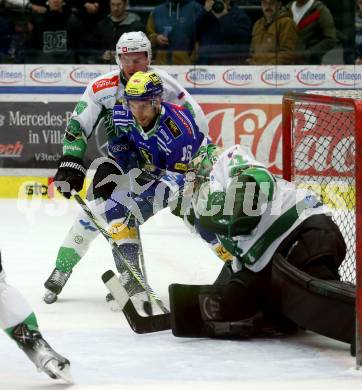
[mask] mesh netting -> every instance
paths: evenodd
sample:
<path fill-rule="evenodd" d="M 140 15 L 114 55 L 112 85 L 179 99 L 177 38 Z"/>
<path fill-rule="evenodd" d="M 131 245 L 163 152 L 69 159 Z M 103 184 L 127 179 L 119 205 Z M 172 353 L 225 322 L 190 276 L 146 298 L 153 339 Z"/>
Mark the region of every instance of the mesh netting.
<path fill-rule="evenodd" d="M 312 102 L 306 102 L 296 97 L 292 110 L 292 179 L 300 186 L 312 188 L 320 197 L 322 201 L 330 206 L 333 212 L 333 218 L 340 228 L 347 245 L 347 255 L 340 268 L 341 279 L 355 284 L 355 260 L 356 256 L 355 233 L 355 167 L 354 163 L 355 149 L 355 114 L 353 106 L 339 105 L 337 100 L 331 104 Z M 345 90 L 343 97 L 352 97 L 352 93 L 348 95 Z"/>
<path fill-rule="evenodd" d="M 305 93 L 309 94 L 325 96 L 330 96 L 340 98 L 350 98 L 355 99 L 362 100 L 362 90 L 346 90 L 340 89 L 342 90 L 326 90 L 320 91 L 322 90 L 312 91 L 308 91 Z"/>

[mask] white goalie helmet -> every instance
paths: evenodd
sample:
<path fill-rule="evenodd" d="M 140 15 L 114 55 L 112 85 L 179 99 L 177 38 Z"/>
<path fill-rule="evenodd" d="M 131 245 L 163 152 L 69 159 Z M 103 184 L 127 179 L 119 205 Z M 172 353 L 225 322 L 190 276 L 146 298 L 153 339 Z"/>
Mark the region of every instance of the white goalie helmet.
<path fill-rule="evenodd" d="M 146 52 L 148 59 L 149 63 L 151 63 L 152 53 L 151 44 L 149 40 L 145 34 L 141 31 L 135 31 L 131 32 L 122 34 L 118 41 L 116 45 L 116 60 L 117 64 L 121 66 L 119 56 L 123 54 L 135 52 Z"/>

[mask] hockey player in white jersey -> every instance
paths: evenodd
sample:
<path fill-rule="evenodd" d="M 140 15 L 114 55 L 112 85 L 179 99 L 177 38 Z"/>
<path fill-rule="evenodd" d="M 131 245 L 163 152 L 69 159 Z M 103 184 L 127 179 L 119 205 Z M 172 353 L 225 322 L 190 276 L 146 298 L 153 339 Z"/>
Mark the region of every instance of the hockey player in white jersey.
<path fill-rule="evenodd" d="M 0 256 L 0 328 L 4 330 L 18 345 L 35 365 L 39 371 L 44 372 L 53 379 L 61 379 L 69 383 L 73 383 L 70 371 L 70 361 L 53 350 L 50 345 L 46 342 L 39 331 L 37 319 L 33 311 L 19 290 L 12 286 L 6 283 L 6 276 L 1 263 L 1 253 Z"/>
<path fill-rule="evenodd" d="M 271 284 L 273 259 L 274 255 L 282 256 L 292 266 L 312 277 L 322 280 L 340 280 L 338 269 L 346 254 L 346 246 L 342 235 L 337 225 L 332 221 L 330 208 L 321 202 L 317 195 L 308 189 L 296 188 L 294 184 L 273 176 L 262 163 L 258 162 L 247 148 L 237 145 L 225 150 L 212 144 L 200 148 L 189 164 L 187 175 L 190 183 L 195 187 L 192 202 L 197 227 L 216 234 L 219 241 L 233 256 L 233 262 L 226 263 L 214 286 L 199 286 L 175 285 L 174 290 L 170 290 L 171 309 L 175 316 L 173 334 L 187 337 L 252 336 L 265 311 L 265 303 L 272 295 L 273 289 Z M 188 324 L 183 320 L 188 317 Z"/>
<path fill-rule="evenodd" d="M 206 119 L 199 105 L 181 85 L 163 70 L 150 67 L 152 54 L 150 41 L 143 32 L 130 32 L 122 35 L 116 46 L 116 60 L 120 68 L 99 77 L 90 83 L 76 106 L 67 126 L 63 146 L 63 156 L 59 162 L 58 170 L 55 176 L 55 181 L 63 181 L 69 183 L 69 191 L 62 194 L 69 199 L 71 190 L 80 191 L 83 186 L 86 170 L 83 161 L 87 146 L 87 140 L 101 119 L 104 118 L 107 134 L 112 133 L 114 126 L 112 115 L 112 110 L 116 103 L 122 103 L 124 88 L 128 80 L 135 72 L 140 71 L 152 70 L 161 77 L 164 88 L 163 99 L 168 102 L 177 104 L 188 108 L 194 117 L 196 123 L 202 133 L 208 134 L 208 127 Z M 54 270 L 44 284 L 47 290 L 44 299 L 47 304 L 55 302 L 62 289 L 70 276 L 74 267 L 85 254 L 91 242 L 99 233 L 85 214 L 81 213 L 77 218 L 59 249 Z M 101 180 L 114 172 L 114 164 L 101 164 L 102 171 L 98 170 L 95 176 Z"/>

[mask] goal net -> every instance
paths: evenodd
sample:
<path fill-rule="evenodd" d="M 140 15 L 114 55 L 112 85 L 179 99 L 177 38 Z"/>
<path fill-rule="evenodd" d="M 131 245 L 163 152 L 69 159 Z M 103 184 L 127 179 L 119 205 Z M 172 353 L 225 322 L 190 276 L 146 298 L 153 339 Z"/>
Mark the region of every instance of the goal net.
<path fill-rule="evenodd" d="M 334 220 L 338 225 L 344 237 L 347 247 L 347 254 L 340 268 L 341 277 L 343 281 L 356 285 L 357 308 L 357 335 L 358 331 L 359 306 L 360 286 L 359 280 L 361 276 L 359 262 L 362 246 L 362 222 L 361 218 L 362 208 L 362 172 L 362 91 L 336 90 L 338 91 L 312 91 L 305 93 L 292 93 L 284 95 L 283 100 L 283 175 L 286 180 L 294 181 L 297 185 L 313 189 L 320 197 L 323 202 L 330 206 Z"/>

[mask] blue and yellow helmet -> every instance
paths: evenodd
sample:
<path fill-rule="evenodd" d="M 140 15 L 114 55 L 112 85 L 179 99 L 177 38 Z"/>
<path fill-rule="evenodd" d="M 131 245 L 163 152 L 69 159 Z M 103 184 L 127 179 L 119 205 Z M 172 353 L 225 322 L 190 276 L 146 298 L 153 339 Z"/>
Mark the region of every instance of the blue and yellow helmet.
<path fill-rule="evenodd" d="M 158 97 L 161 97 L 163 93 L 163 86 L 161 78 L 157 74 L 153 72 L 143 72 L 139 71 L 132 75 L 126 85 L 124 93 L 124 97 L 126 101 L 133 100 L 153 100 Z"/>

